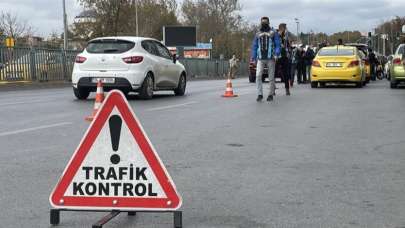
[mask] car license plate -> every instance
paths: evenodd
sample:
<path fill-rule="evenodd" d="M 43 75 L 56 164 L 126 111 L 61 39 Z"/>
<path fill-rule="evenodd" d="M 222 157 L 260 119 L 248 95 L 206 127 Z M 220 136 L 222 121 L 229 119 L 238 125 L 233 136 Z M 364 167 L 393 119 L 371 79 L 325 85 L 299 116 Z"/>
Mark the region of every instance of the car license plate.
<path fill-rule="evenodd" d="M 95 83 L 96 83 L 100 80 L 102 81 L 100 82 L 107 84 L 111 84 L 115 83 L 115 78 L 92 78 L 92 82 Z"/>
<path fill-rule="evenodd" d="M 330 62 L 326 64 L 326 67 L 342 67 L 342 63 Z"/>

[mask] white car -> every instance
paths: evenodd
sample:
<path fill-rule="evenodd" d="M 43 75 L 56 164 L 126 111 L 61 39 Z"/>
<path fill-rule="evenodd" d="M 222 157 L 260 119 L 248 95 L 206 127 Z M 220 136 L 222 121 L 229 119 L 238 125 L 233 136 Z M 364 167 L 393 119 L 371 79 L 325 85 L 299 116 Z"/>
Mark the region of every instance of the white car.
<path fill-rule="evenodd" d="M 102 80 L 105 92 L 114 89 L 118 89 L 126 94 L 130 92 L 138 92 L 141 98 L 146 99 L 152 99 L 154 91 L 165 90 L 172 90 L 178 96 L 184 95 L 186 88 L 186 72 L 185 68 L 181 63 L 177 61 L 176 56 L 172 56 L 168 49 L 159 41 L 151 38 L 135 37 L 102 37 L 91 40 L 83 52 L 77 55 L 72 75 L 72 83 L 75 96 L 79 99 L 87 99 L 90 93 L 96 91 L 97 80 Z"/>

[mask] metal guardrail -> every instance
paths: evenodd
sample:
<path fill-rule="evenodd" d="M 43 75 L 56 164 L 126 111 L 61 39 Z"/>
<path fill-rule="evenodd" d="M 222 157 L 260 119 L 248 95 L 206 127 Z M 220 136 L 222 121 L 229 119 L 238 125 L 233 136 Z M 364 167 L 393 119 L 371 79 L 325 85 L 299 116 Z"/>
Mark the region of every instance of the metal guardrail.
<path fill-rule="evenodd" d="M 78 53 L 77 51 L 64 51 L 60 49 L 30 48 L 19 47 L 9 48 L 0 46 L 0 81 L 47 81 L 66 80 L 70 80 L 75 58 Z"/>
<path fill-rule="evenodd" d="M 221 77 L 226 77 L 229 71 L 229 60 L 206 59 L 180 59 L 179 61 L 185 66 L 187 74 L 192 77 L 201 77 L 199 76 L 216 78 Z M 238 70 L 236 74 L 238 76 L 244 76 L 248 75 L 248 63 L 244 62 L 240 62 Z"/>
<path fill-rule="evenodd" d="M 0 46 L 0 81 L 36 81 L 40 82 L 47 81 L 59 81 L 61 80 L 70 81 L 75 58 L 79 51 L 64 51 L 60 49 L 30 48 L 19 47 L 9 48 Z M 224 77 L 228 74 L 229 68 L 229 60 L 205 59 L 181 59 L 180 62 L 184 64 L 188 75 L 191 77 L 209 77 L 213 78 Z M 248 64 L 240 61 L 237 76 L 246 76 L 248 73 Z"/>

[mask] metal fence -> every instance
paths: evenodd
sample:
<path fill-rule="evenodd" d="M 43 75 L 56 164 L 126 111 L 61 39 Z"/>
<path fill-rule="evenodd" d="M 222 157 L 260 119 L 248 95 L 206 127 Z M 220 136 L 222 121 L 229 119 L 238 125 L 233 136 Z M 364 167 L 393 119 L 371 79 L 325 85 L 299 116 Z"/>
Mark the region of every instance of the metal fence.
<path fill-rule="evenodd" d="M 215 78 L 220 77 L 224 77 L 228 74 L 229 68 L 229 60 L 205 59 L 181 59 L 180 61 L 185 67 L 188 75 L 192 77 L 210 77 Z M 238 76 L 247 76 L 248 72 L 248 64 L 245 62 L 240 62 L 238 70 L 236 74 Z"/>
<path fill-rule="evenodd" d="M 47 81 L 66 80 L 70 80 L 75 58 L 78 53 L 77 51 L 64 51 L 60 49 L 29 48 L 19 47 L 9 48 L 0 46 L 0 81 Z"/>
<path fill-rule="evenodd" d="M 36 81 L 40 82 L 47 81 L 54 81 L 63 80 L 70 81 L 75 58 L 79 51 L 64 51 L 60 49 L 30 48 L 19 47 L 9 48 L 0 46 L 0 81 Z M 184 65 L 188 75 L 191 77 L 204 77 L 213 78 L 224 77 L 228 74 L 229 68 L 229 60 L 203 59 L 182 59 L 180 60 Z M 240 76 L 246 76 L 248 71 L 248 64 L 245 62 L 240 62 L 238 71 L 235 75 Z"/>

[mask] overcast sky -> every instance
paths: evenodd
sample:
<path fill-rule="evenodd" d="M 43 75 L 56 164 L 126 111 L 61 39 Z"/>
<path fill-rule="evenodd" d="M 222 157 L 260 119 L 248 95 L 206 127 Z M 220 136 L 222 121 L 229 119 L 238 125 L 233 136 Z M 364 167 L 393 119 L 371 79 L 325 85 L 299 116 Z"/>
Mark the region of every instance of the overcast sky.
<path fill-rule="evenodd" d="M 350 30 L 358 30 L 364 32 L 369 31 L 382 21 L 390 19 L 397 15 L 401 16 L 405 16 L 405 0 L 240 0 L 242 7 L 241 15 L 251 23 L 258 23 L 261 16 L 269 16 L 273 26 L 285 21 L 288 24 L 291 31 L 296 32 L 296 25 L 293 18 L 299 18 L 302 32 L 306 32 L 310 31 L 331 33 L 339 31 Z M 47 36 L 54 31 L 60 34 L 63 30 L 62 11 L 62 0 L 0 0 L 0 11 L 10 11 L 17 14 L 21 18 L 27 20 L 36 30 L 36 34 L 42 36 Z M 71 24 L 73 18 L 81 12 L 81 8 L 76 0 L 66 0 L 68 18 Z"/>

